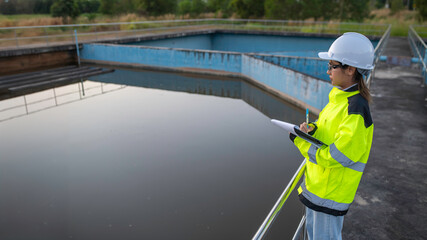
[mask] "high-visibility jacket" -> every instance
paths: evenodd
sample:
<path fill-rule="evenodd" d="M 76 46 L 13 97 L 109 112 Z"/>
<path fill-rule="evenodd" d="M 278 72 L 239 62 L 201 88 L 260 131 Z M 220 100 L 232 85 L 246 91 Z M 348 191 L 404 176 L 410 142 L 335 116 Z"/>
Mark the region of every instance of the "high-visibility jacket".
<path fill-rule="evenodd" d="M 312 144 L 298 137 L 292 138 L 295 144 L 306 159 L 306 167 L 305 178 L 298 190 L 300 200 L 308 207 L 314 210 L 337 216 L 345 215 L 353 201 L 366 164 L 369 156 L 373 135 L 373 124 L 367 100 L 360 95 L 357 84 L 356 85 L 344 91 L 334 87 L 329 94 L 329 102 L 320 113 L 318 119 L 315 123 L 315 129 L 310 134 L 314 131 L 313 136 L 328 145 L 327 147 L 318 148 Z"/>

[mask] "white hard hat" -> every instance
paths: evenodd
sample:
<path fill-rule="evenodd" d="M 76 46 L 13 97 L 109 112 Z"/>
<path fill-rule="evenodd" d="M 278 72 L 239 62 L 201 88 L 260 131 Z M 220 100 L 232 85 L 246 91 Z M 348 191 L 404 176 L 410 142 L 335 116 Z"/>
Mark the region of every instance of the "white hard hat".
<path fill-rule="evenodd" d="M 318 56 L 323 59 L 337 61 L 343 64 L 351 66 L 362 69 L 370 70 L 373 69 L 374 51 L 373 45 L 369 39 L 363 35 L 358 33 L 352 32 L 347 32 L 335 40 L 330 47 L 328 52 L 319 52 Z"/>

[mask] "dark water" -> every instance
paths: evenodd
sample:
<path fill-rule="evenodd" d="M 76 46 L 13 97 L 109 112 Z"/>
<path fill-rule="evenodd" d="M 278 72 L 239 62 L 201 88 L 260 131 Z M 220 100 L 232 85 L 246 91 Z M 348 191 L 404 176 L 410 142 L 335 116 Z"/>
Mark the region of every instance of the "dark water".
<path fill-rule="evenodd" d="M 204 78 L 164 73 L 118 70 L 112 74 L 98 76 L 85 83 L 85 97 L 79 97 L 64 105 L 59 98 L 53 107 L 9 120 L 0 122 L 0 239 L 251 239 L 301 162 L 302 158 L 285 133 L 269 122 L 271 117 L 293 122 L 304 122 L 304 113 L 248 84 L 237 79 Z M 302 208 L 295 195 L 292 195 L 268 234 L 266 239 L 290 239 L 300 220 Z M 100 81 L 108 83 L 99 95 L 91 93 L 100 90 L 94 88 Z M 55 95 L 68 91 L 64 88 L 55 90 Z M 27 101 L 37 97 L 26 96 Z M 116 91 L 106 92 L 111 87 Z"/>

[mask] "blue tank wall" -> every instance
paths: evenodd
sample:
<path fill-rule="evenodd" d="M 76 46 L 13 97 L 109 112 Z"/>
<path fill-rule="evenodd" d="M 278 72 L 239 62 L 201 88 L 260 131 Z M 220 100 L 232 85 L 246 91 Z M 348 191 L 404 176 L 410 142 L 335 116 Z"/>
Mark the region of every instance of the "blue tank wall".
<path fill-rule="evenodd" d="M 222 33 L 214 33 L 212 34 L 206 34 L 169 38 L 167 39 L 151 40 L 128 44 L 126 45 L 136 45 L 162 47 L 196 49 L 204 50 L 227 51 L 247 53 L 252 52 L 262 53 L 276 55 L 296 56 L 307 57 L 317 57 L 317 53 L 320 51 L 327 51 L 335 38 L 319 37 L 289 36 L 262 35 L 256 34 L 244 34 Z M 372 41 L 372 42 L 375 47 L 378 42 L 376 41 Z"/>
<path fill-rule="evenodd" d="M 185 69 L 216 70 L 234 73 L 251 79 L 262 85 L 272 89 L 287 96 L 292 102 L 299 106 L 304 108 L 309 107 L 313 113 L 318 113 L 325 106 L 328 100 L 328 94 L 331 88 L 328 82 L 271 62 L 245 54 L 215 51 L 175 49 L 154 47 L 104 44 L 83 44 L 83 49 L 81 53 L 82 62 L 89 62 L 115 64 L 134 66 L 147 66 L 163 68 Z M 296 63 L 302 65 L 308 59 L 298 58 Z"/>
<path fill-rule="evenodd" d="M 321 110 L 328 102 L 328 95 L 333 86 L 329 83 L 309 76 L 280 66 L 251 56 L 244 55 L 242 58 L 242 74 L 243 74 L 257 80 L 270 87 L 286 94 L 297 101 L 299 101 L 300 107 L 314 107 Z"/>
<path fill-rule="evenodd" d="M 191 49 L 214 50 L 212 43 L 212 38 L 211 34 L 203 34 L 204 35 L 181 36 L 183 37 L 169 38 L 165 39 L 151 40 L 133 43 L 127 43 L 126 45 L 148 46 L 161 47 L 180 48 Z"/>
<path fill-rule="evenodd" d="M 83 44 L 83 49 L 81 52 L 81 58 L 86 60 L 97 61 L 114 62 L 118 63 L 143 65 L 159 67 L 180 68 L 198 68 L 240 73 L 241 71 L 241 54 L 237 53 L 232 53 L 212 51 L 197 51 L 181 49 L 160 48 L 140 46 L 117 45 L 103 44 Z"/>
<path fill-rule="evenodd" d="M 266 35 L 244 34 L 229 34 L 217 33 L 212 35 L 212 44 L 214 50 L 225 51 L 248 52 L 266 52 L 289 51 L 302 51 L 327 50 L 335 39 L 331 38 L 312 38 L 293 36 L 276 36 Z"/>
<path fill-rule="evenodd" d="M 275 64 L 279 65 L 283 67 L 290 68 L 294 70 L 326 81 L 330 81 L 329 75 L 327 73 L 327 67 L 328 61 L 318 58 L 309 58 L 289 56 L 279 56 L 260 54 L 259 55 L 255 54 L 250 55 L 254 57 Z"/>
<path fill-rule="evenodd" d="M 216 33 L 214 34 L 205 34 L 201 35 L 185 36 L 167 39 L 151 40 L 128 44 L 125 45 L 136 45 L 162 47 L 195 49 L 223 51 L 242 52 L 262 52 L 267 53 L 272 52 L 315 51 L 326 51 L 334 40 L 333 38 L 312 38 L 292 36 L 270 36 L 250 34 L 238 34 Z"/>

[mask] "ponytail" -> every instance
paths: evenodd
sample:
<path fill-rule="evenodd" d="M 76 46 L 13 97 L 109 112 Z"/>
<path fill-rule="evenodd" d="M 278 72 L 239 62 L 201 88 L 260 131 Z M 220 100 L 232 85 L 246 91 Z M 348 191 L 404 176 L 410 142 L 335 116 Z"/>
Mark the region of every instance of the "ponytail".
<path fill-rule="evenodd" d="M 366 99 L 368 102 L 369 104 L 372 100 L 372 98 L 368 87 L 366 86 L 365 81 L 362 74 L 356 69 L 354 76 L 354 82 L 358 84 L 358 89 L 362 97 Z M 350 65 L 343 65 L 341 62 L 340 64 L 342 69 L 344 69 L 348 67 Z"/>
<path fill-rule="evenodd" d="M 362 74 L 360 74 L 356 69 L 354 79 L 355 81 L 358 85 L 358 89 L 362 97 L 364 97 L 368 102 L 369 104 L 372 100 L 372 98 L 368 87 L 366 86 L 365 81 Z"/>

